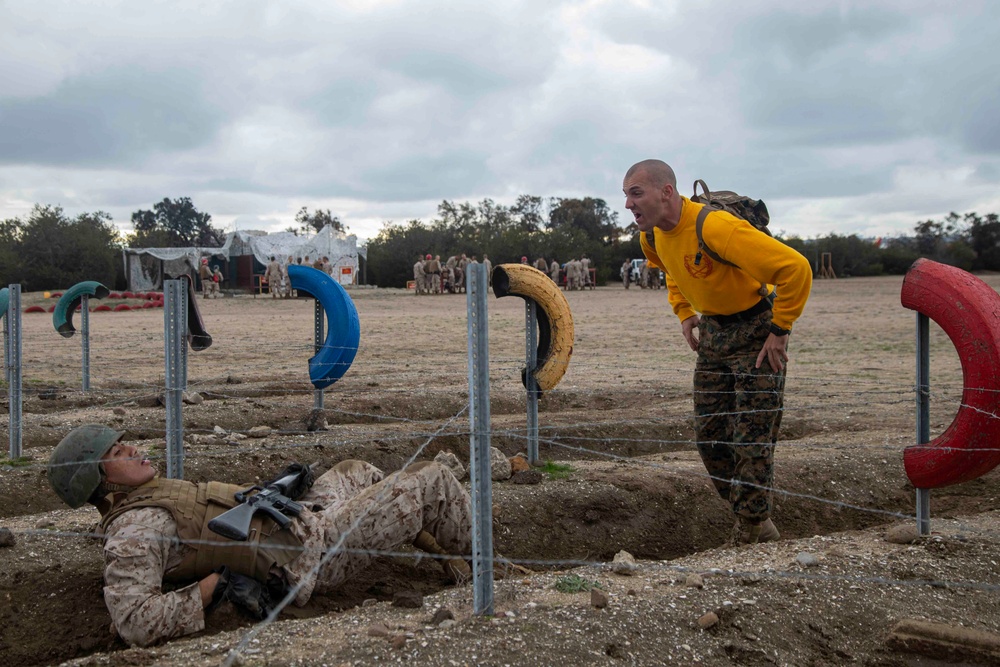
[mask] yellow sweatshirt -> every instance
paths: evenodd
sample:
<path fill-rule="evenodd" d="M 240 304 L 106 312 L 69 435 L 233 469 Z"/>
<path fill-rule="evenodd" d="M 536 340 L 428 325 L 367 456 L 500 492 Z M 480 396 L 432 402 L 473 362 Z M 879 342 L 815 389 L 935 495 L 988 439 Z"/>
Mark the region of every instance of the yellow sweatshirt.
<path fill-rule="evenodd" d="M 654 227 L 654 249 L 647 242 L 644 233 L 639 236 L 646 259 L 666 272 L 668 298 L 675 314 L 682 321 L 698 313 L 706 315 L 729 315 L 748 309 L 760 300 L 759 290 L 762 284 L 776 289 L 772 320 L 776 326 L 790 330 L 804 308 L 811 289 L 812 273 L 808 260 L 795 250 L 757 230 L 747 222 L 724 211 L 716 211 L 707 216 L 702 230 L 704 243 L 722 258 L 739 266 L 735 267 L 716 262 L 703 251 L 699 266 L 694 263 L 698 248 L 695 219 L 703 206 L 683 197 L 679 224 L 668 232 Z"/>

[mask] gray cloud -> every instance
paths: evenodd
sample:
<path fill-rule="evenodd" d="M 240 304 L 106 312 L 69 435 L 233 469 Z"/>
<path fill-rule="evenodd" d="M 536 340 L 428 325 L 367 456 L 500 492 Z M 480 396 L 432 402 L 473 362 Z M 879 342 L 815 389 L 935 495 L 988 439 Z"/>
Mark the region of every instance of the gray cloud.
<path fill-rule="evenodd" d="M 186 70 L 148 71 L 133 67 L 122 67 L 66 80 L 46 96 L 23 99 L 0 99 L 0 161 L 5 163 L 98 165 L 132 163 L 151 152 L 184 150 L 196 147 L 210 140 L 224 120 L 206 98 L 194 73 Z"/>

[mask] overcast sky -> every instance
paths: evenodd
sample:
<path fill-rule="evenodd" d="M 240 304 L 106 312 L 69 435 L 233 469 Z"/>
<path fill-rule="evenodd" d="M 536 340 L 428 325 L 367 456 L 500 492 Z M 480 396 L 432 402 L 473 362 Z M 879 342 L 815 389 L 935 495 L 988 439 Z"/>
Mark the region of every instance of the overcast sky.
<path fill-rule="evenodd" d="M 1000 212 L 1000 2 L 993 0 L 746 1 L 594 0 L 583 2 L 435 0 L 355 0 L 199 2 L 0 0 L 0 219 L 26 215 L 35 203 L 61 205 L 69 215 L 103 209 L 127 232 L 131 213 L 165 198 L 188 196 L 222 228 L 284 230 L 301 206 L 328 208 L 361 238 L 375 236 L 385 220 L 431 219 L 440 200 L 513 202 L 517 195 L 602 197 L 628 223 L 621 187 L 623 173 L 636 161 L 654 156 L 673 164 L 684 195 L 695 178 L 767 200 L 775 230 L 806 237 L 835 233 L 874 236 L 909 233 L 917 221 L 956 211 Z"/>

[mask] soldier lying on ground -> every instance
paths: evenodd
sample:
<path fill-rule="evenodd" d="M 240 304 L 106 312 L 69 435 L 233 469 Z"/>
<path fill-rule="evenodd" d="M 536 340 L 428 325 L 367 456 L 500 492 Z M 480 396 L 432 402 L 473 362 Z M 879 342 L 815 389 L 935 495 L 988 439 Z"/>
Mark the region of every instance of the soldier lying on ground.
<path fill-rule="evenodd" d="M 441 554 L 471 554 L 471 498 L 449 470 L 432 462 L 417 463 L 386 477 L 378 468 L 362 461 L 344 460 L 313 481 L 309 468 L 295 464 L 289 468 L 304 471 L 295 489 L 289 492 L 305 509 L 284 528 L 260 511 L 254 517 L 250 541 L 237 542 L 220 537 L 207 529 L 208 521 L 235 504 L 234 493 L 244 488 L 219 482 L 197 483 L 158 477 L 156 469 L 131 445 L 120 441 L 124 433 L 94 423 L 74 429 L 56 446 L 47 469 L 50 483 L 61 499 L 74 508 L 93 503 L 101 513 L 100 529 L 104 534 L 104 597 L 116 631 L 128 644 L 143 646 L 205 629 L 205 614 L 227 600 L 256 619 L 263 619 L 290 588 L 301 585 L 293 602 L 303 606 L 313 594 L 332 590 L 367 566 L 374 556 L 363 551 L 394 550 L 407 542 L 427 552 Z M 462 582 L 472 575 L 468 564 L 461 557 L 439 560 L 453 581 Z M 325 552 L 343 539 L 340 550 L 317 570 Z M 164 594 L 163 581 L 183 586 Z"/>

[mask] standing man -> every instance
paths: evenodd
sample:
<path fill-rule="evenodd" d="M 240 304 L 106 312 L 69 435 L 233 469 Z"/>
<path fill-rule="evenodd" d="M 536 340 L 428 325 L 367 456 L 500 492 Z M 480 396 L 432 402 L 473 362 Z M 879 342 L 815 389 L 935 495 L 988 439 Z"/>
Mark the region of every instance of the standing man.
<path fill-rule="evenodd" d="M 275 256 L 270 256 L 270 261 L 265 272 L 264 279 L 268 284 L 269 291 L 273 299 L 277 299 L 281 290 L 282 273 L 281 266 L 277 261 Z"/>
<path fill-rule="evenodd" d="M 424 259 L 418 254 L 417 260 L 413 267 L 413 272 L 415 287 L 415 294 L 420 295 L 424 293 L 424 284 L 425 280 L 424 267 Z"/>
<path fill-rule="evenodd" d="M 203 295 L 203 299 L 208 299 L 212 290 L 212 275 L 213 275 L 208 263 L 208 258 L 202 258 L 199 269 L 199 278 L 201 282 L 202 291 Z"/>
<path fill-rule="evenodd" d="M 538 257 L 535 261 L 534 268 L 544 273 L 547 273 L 549 265 L 543 257 Z"/>
<path fill-rule="evenodd" d="M 666 272 L 668 300 L 681 323 L 682 335 L 697 355 L 693 390 L 698 450 L 718 493 L 729 502 L 736 517 L 730 545 L 778 540 L 779 534 L 772 520 L 773 452 L 781 417 L 789 333 L 805 306 L 811 288 L 812 272 L 808 261 L 801 254 L 725 211 L 713 211 L 703 220 L 702 243 L 736 267 L 716 262 L 701 250 L 695 224 L 702 206 L 678 194 L 673 168 L 659 160 L 647 160 L 633 165 L 623 179 L 626 207 L 633 215 L 640 232 L 640 244 L 650 263 Z"/>
<path fill-rule="evenodd" d="M 432 258 L 430 254 L 427 254 L 424 269 L 430 280 L 428 292 L 432 294 L 441 294 L 441 274 L 442 268 L 439 255 Z"/>
<path fill-rule="evenodd" d="M 550 277 L 557 286 L 559 286 L 560 265 L 554 257 L 549 268 Z"/>
<path fill-rule="evenodd" d="M 221 294 L 221 286 L 224 279 L 223 275 L 219 266 L 217 264 L 214 268 L 212 278 L 212 289 L 214 298 L 218 298 Z"/>
<path fill-rule="evenodd" d="M 112 619 L 112 627 L 129 645 L 147 646 L 161 640 L 203 631 L 207 614 L 226 601 L 256 620 L 264 619 L 292 586 L 300 586 L 293 603 L 303 606 L 312 595 L 332 591 L 367 567 L 378 550 L 392 551 L 407 543 L 438 556 L 447 575 L 455 582 L 466 580 L 472 572 L 463 558 L 446 556 L 471 554 L 471 508 L 469 495 L 448 469 L 431 462 L 416 463 L 388 476 L 371 464 L 355 460 L 343 460 L 314 481 L 311 469 L 295 463 L 278 476 L 299 475 L 286 493 L 304 506 L 300 514 L 281 527 L 269 516 L 255 515 L 247 542 L 235 542 L 208 530 L 210 519 L 236 504 L 234 493 L 243 489 L 237 485 L 160 478 L 148 459 L 132 445 L 121 441 L 124 434 L 97 423 L 74 428 L 53 450 L 47 477 L 55 493 L 73 509 L 94 504 L 102 516 L 99 525 L 104 538 L 104 600 Z M 325 552 L 335 546 L 342 548 L 319 568 Z M 175 584 L 164 592 L 163 582 Z"/>
<path fill-rule="evenodd" d="M 630 284 L 631 280 L 631 260 L 626 259 L 621 268 L 622 279 L 624 284 L 625 289 L 629 289 Z"/>
<path fill-rule="evenodd" d="M 580 261 L 580 265 L 582 277 L 582 283 L 583 287 L 590 287 L 592 283 L 590 275 L 590 259 L 584 254 L 583 254 Z"/>
<path fill-rule="evenodd" d="M 492 287 L 492 263 L 489 259 L 487 254 L 484 253 L 483 263 L 485 267 L 487 276 L 488 287 Z"/>

